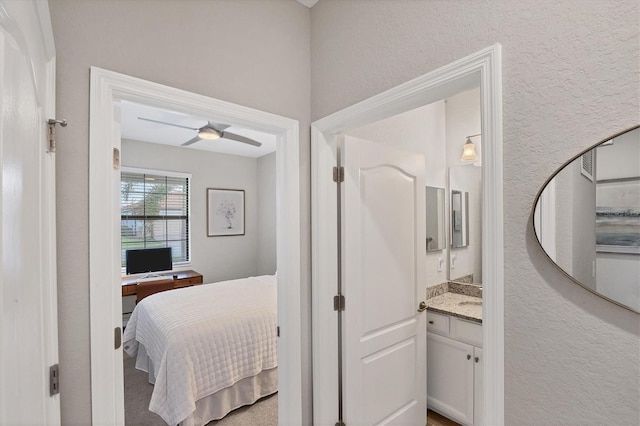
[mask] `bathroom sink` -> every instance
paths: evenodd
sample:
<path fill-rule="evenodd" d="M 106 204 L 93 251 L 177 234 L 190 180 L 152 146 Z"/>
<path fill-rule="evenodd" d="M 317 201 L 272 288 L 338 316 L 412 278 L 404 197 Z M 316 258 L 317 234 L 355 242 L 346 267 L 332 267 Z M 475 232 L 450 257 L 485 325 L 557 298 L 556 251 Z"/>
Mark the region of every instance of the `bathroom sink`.
<path fill-rule="evenodd" d="M 462 301 L 464 302 L 459 302 L 458 305 L 462 306 L 471 305 L 478 306 L 482 306 L 482 301 Z"/>

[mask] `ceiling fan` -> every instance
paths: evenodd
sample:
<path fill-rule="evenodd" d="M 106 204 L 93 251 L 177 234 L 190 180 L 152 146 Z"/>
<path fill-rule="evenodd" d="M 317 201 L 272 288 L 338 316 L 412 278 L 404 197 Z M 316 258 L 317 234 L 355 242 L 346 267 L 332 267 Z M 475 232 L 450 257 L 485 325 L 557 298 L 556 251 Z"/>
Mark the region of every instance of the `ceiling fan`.
<path fill-rule="evenodd" d="M 224 131 L 229 127 L 229 125 L 216 123 L 210 121 L 202 127 L 196 128 L 146 118 L 142 117 L 137 117 L 140 120 L 177 127 L 196 131 L 198 135 L 180 145 L 183 146 L 187 146 L 192 144 L 201 140 L 211 140 L 223 138 L 259 147 L 263 144 L 262 143 L 246 137 L 233 133 Z"/>

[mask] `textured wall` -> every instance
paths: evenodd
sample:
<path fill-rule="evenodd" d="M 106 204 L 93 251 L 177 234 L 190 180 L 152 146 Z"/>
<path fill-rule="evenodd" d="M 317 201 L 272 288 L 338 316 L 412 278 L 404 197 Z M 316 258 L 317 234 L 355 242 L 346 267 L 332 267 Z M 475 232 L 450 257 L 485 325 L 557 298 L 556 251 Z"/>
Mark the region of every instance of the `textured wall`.
<path fill-rule="evenodd" d="M 317 119 L 497 42 L 503 45 L 505 270 L 505 424 L 600 424 L 637 425 L 640 421 L 640 316 L 610 303 L 577 286 L 551 266 L 536 243 L 529 217 L 535 195 L 546 178 L 570 157 L 590 145 L 640 121 L 639 91 L 640 51 L 639 35 L 640 5 L 636 0 L 518 1 L 322 0 L 311 10 L 312 118 Z"/>
<path fill-rule="evenodd" d="M 309 9 L 293 1 L 269 0 L 183 0 L 179 2 L 163 0 L 110 1 L 89 0 L 54 0 L 50 4 L 57 54 L 57 114 L 70 122 L 69 126 L 59 133 L 57 186 L 59 318 L 60 368 L 63 379 L 60 386 L 63 424 L 89 424 L 91 416 L 89 337 L 88 204 L 89 66 L 96 66 L 299 120 L 300 132 L 302 240 L 300 249 L 302 264 L 302 312 L 309 313 L 309 233 L 307 223 L 309 215 L 309 178 L 310 58 Z M 310 381 L 305 376 L 303 384 L 304 399 L 310 400 Z M 303 339 L 310 339 L 309 317 L 303 320 Z M 306 350 L 303 354 L 303 367 L 310 369 L 310 355 Z M 304 406 L 303 412 L 308 418 L 310 407 Z"/>

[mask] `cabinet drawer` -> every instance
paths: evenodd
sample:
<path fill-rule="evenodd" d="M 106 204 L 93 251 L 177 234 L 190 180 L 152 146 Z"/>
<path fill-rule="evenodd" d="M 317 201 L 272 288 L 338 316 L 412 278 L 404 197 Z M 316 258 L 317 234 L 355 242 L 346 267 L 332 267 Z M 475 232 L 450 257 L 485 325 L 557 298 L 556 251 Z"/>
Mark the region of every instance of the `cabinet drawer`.
<path fill-rule="evenodd" d="M 195 284 L 195 278 L 183 278 L 179 280 L 175 280 L 174 286 L 177 287 L 187 287 L 191 285 Z"/>
<path fill-rule="evenodd" d="M 437 333 L 444 335 L 449 335 L 450 330 L 449 329 L 450 325 L 449 324 L 450 319 L 449 316 L 427 311 L 427 328 L 429 332 Z"/>
<path fill-rule="evenodd" d="M 175 281 L 175 287 L 182 287 L 189 286 L 197 284 L 201 284 L 202 280 L 203 279 L 195 277 L 193 278 L 188 278 L 180 279 Z"/>
<path fill-rule="evenodd" d="M 451 318 L 450 325 L 450 336 L 455 339 L 466 342 L 478 347 L 482 347 L 482 327 L 480 324 L 455 318 Z"/>

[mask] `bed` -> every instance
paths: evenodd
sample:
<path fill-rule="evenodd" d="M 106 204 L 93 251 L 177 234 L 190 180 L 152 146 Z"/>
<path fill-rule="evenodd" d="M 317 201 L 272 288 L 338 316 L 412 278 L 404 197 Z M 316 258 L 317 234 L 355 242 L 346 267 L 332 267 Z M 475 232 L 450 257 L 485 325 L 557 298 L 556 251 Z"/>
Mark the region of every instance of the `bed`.
<path fill-rule="evenodd" d="M 276 334 L 277 288 L 275 275 L 253 277 L 177 289 L 154 294 L 141 301 L 133 311 L 124 333 L 124 350 L 130 355 L 136 357 L 136 368 L 149 373 L 149 381 L 155 385 L 148 410 L 158 414 L 170 425 L 198 426 L 223 417 L 231 410 L 254 402 L 277 391 L 277 338 Z"/>

